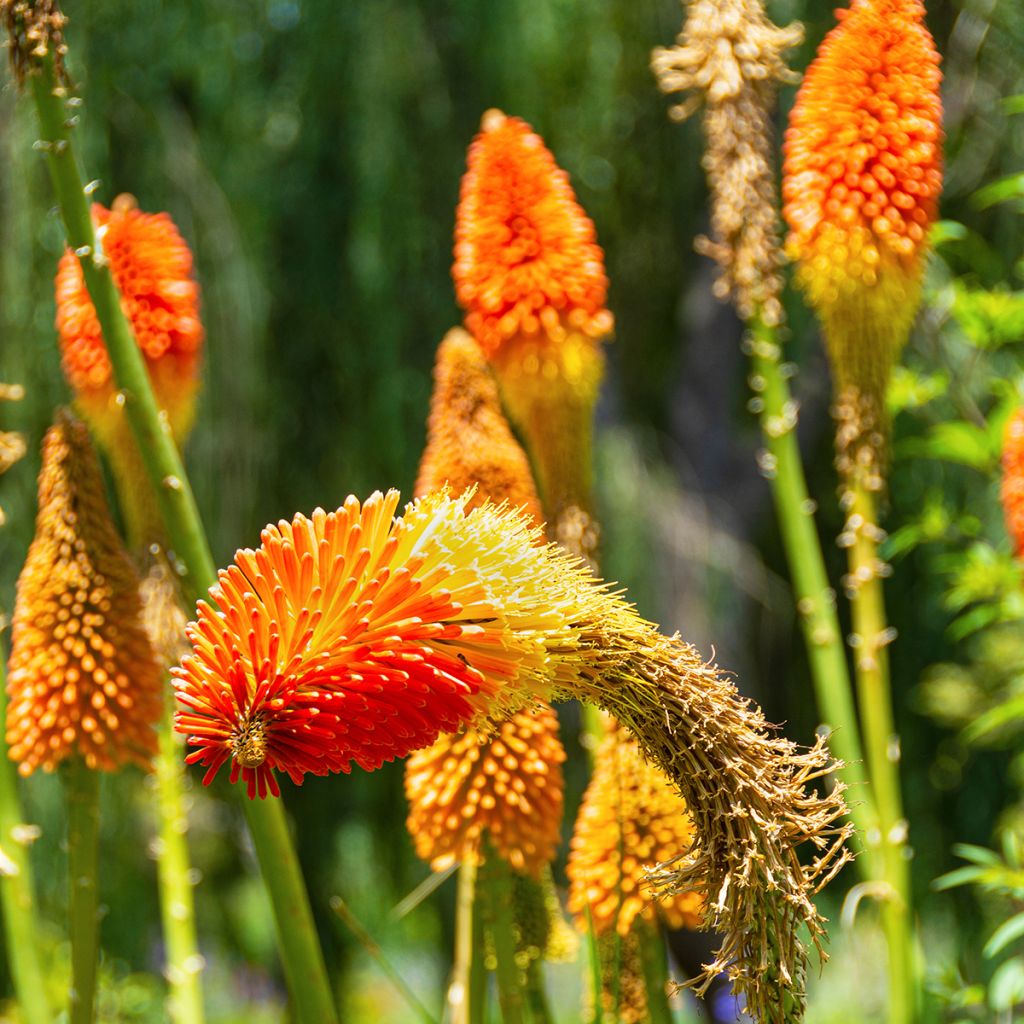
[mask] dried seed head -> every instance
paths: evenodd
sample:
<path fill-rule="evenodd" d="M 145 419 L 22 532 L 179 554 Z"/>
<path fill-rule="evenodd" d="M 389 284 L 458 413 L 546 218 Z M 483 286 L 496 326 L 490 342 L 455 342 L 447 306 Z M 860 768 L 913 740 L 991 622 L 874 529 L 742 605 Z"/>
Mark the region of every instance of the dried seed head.
<path fill-rule="evenodd" d="M 849 393 L 873 431 L 883 438 L 887 431 L 885 397 L 890 371 L 908 337 L 919 304 L 929 228 L 935 217 L 942 184 L 942 140 L 939 56 L 924 22 L 924 7 L 920 0 L 854 0 L 848 9 L 838 11 L 839 23 L 826 37 L 800 88 L 786 134 L 783 188 L 784 216 L 788 224 L 787 252 L 798 262 L 796 278 L 822 322 L 838 396 Z M 861 460 L 855 449 L 873 445 L 872 439 L 865 437 L 845 446 L 855 467 Z M 875 465 L 884 463 L 884 450 L 866 456 Z"/>
<path fill-rule="evenodd" d="M 703 162 L 711 189 L 713 238 L 698 239 L 698 249 L 719 263 L 716 295 L 722 299 L 732 298 L 744 320 L 757 312 L 769 324 L 778 324 L 782 319 L 780 266 L 782 261 L 778 236 L 771 118 L 778 83 L 795 80 L 781 55 L 802 40 L 802 27 L 796 24 L 781 29 L 768 21 L 759 0 L 684 0 L 688 16 L 674 48 L 654 50 L 651 65 L 664 93 L 688 92 L 692 95 L 671 109 L 672 116 L 680 121 L 704 105 L 704 130 L 707 146 Z"/>
<path fill-rule="evenodd" d="M 157 747 L 154 726 L 162 710 L 160 670 L 142 625 L 138 576 L 113 527 L 96 458 L 83 425 L 62 413 L 44 439 L 36 533 L 18 581 L 8 682 L 7 740 L 11 757 L 26 776 L 39 766 L 49 771 L 69 756 L 80 756 L 90 768 L 112 771 L 131 761 L 147 767 Z"/>
<path fill-rule="evenodd" d="M 63 30 L 67 21 L 55 0 L 0 0 L 0 12 L 8 37 L 6 43 L 9 53 L 12 70 L 18 85 L 22 87 L 26 75 L 32 73 L 44 59 L 52 55 L 58 82 L 68 85 L 64 64 L 67 47 L 63 37 Z"/>
<path fill-rule="evenodd" d="M 646 877 L 647 871 L 686 852 L 693 845 L 694 831 L 683 801 L 658 767 L 649 763 L 641 753 L 636 738 L 613 723 L 597 751 L 594 772 L 580 808 L 573 835 L 567 869 L 570 884 L 569 907 L 581 929 L 591 925 L 598 936 L 616 930 L 622 937 L 629 933 L 638 917 L 651 923 L 661 918 L 669 928 L 700 928 L 703 915 L 702 896 L 692 892 L 654 894 Z"/>
<path fill-rule="evenodd" d="M 1004 435 L 1002 462 L 1001 496 L 1007 530 L 1017 557 L 1024 557 L 1024 407 L 1016 410 L 1007 422 Z"/>

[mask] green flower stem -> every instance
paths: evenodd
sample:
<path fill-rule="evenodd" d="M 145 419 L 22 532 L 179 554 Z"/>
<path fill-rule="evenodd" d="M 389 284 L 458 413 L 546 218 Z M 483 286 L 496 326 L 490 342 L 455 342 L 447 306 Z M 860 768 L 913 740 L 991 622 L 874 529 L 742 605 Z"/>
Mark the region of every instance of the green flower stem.
<path fill-rule="evenodd" d="M 878 556 L 878 529 L 875 496 L 859 478 L 851 481 L 847 498 L 849 514 L 845 530 L 848 540 L 849 576 L 846 583 L 851 596 L 854 655 L 858 696 L 867 750 L 867 762 L 878 806 L 880 855 L 886 892 L 881 911 L 889 955 L 889 1019 L 892 1024 L 909 1024 L 920 1017 L 920 991 L 910 907 L 910 875 L 907 854 L 907 823 L 903 815 L 899 778 L 899 740 L 894 727 L 887 646 L 893 636 L 887 626 L 882 583 L 882 563 Z"/>
<path fill-rule="evenodd" d="M 483 940 L 481 906 L 475 895 L 478 872 L 475 864 L 466 862 L 459 866 L 456 908 L 455 960 L 448 998 L 448 1009 L 450 1024 L 475 1024 L 485 1019 L 487 986 L 487 974 L 484 962 L 485 945 Z"/>
<path fill-rule="evenodd" d="M 669 1004 L 667 988 L 668 972 L 666 950 L 660 929 L 649 925 L 638 918 L 634 926 L 645 984 L 650 1024 L 673 1024 L 673 1015 Z"/>
<path fill-rule="evenodd" d="M 878 814 L 867 778 L 854 700 L 833 590 L 830 586 L 814 518 L 814 504 L 808 493 L 796 433 L 797 412 L 781 362 L 781 351 L 774 330 L 755 315 L 750 323 L 751 384 L 755 392 L 762 433 L 770 461 L 767 469 L 801 622 L 818 706 L 830 730 L 829 745 L 834 755 L 845 763 L 842 773 L 850 789 L 850 814 L 858 832 L 855 842 L 868 853 L 856 860 L 866 879 L 877 878 L 880 870 L 866 837 L 878 836 Z"/>
<path fill-rule="evenodd" d="M 483 901 L 483 916 L 495 957 L 495 972 L 503 1024 L 525 1024 L 523 987 L 521 983 L 521 971 L 516 959 L 517 947 L 514 919 L 512 881 L 509 869 L 501 859 L 485 846 L 484 861 L 478 877 L 477 898 Z"/>
<path fill-rule="evenodd" d="M 0 858 L 4 862 L 0 874 L 0 887 L 5 943 L 18 1006 L 26 1024 L 51 1024 L 53 1016 L 46 997 L 46 984 L 40 956 L 37 932 L 38 912 L 35 903 L 33 878 L 25 831 L 27 827 L 22 815 L 16 783 L 16 765 L 8 758 L 6 743 L 0 733 Z M 0 722 L 6 718 L 6 652 L 0 644 Z"/>
<path fill-rule="evenodd" d="M 543 959 L 539 956 L 530 960 L 525 972 L 526 976 L 525 988 L 527 1001 L 531 1017 L 531 1024 L 553 1024 L 553 1018 L 547 997 L 543 969 Z"/>
<path fill-rule="evenodd" d="M 159 796 L 159 844 L 158 871 L 162 924 L 166 948 L 166 975 L 170 991 L 168 1014 L 173 1024 L 203 1024 L 204 1018 L 201 977 L 204 963 L 198 949 L 195 922 L 194 892 L 187 841 L 188 822 L 185 789 L 188 783 L 180 747 L 174 738 L 172 715 L 173 708 L 168 690 L 167 708 L 159 731 L 159 752 L 154 764 Z"/>
<path fill-rule="evenodd" d="M 40 124 L 41 140 L 71 249 L 78 255 L 103 334 L 116 381 L 125 402 L 125 412 L 157 498 L 171 547 L 185 572 L 184 585 L 192 601 L 201 597 L 216 582 L 215 568 L 193 495 L 179 454 L 155 400 L 144 361 L 121 307 L 116 285 L 96 243 L 87 198 L 72 141 L 72 125 L 65 108 L 66 91 L 56 81 L 52 57 L 42 58 L 28 77 Z M 279 800 L 242 800 L 263 875 L 273 905 L 282 960 L 298 1024 L 331 1024 L 337 1019 L 325 967 L 308 900 Z"/>
<path fill-rule="evenodd" d="M 93 1024 L 99 951 L 98 884 L 99 804 L 100 774 L 87 767 L 81 759 L 75 758 L 67 763 L 64 773 L 68 826 L 69 918 L 72 970 L 69 1009 L 69 1024 Z"/>

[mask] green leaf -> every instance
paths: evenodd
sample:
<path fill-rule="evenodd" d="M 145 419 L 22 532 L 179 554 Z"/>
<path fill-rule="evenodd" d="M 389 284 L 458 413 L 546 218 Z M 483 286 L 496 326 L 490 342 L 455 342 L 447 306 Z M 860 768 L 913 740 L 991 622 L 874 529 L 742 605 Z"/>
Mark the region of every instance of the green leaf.
<path fill-rule="evenodd" d="M 1007 961 L 1000 965 L 994 973 L 989 985 L 989 1001 L 992 1009 L 998 1011 L 1008 1011 L 1024 999 L 1024 962 L 1016 958 Z"/>
<path fill-rule="evenodd" d="M 963 421 L 948 421 L 935 424 L 926 437 L 906 446 L 907 451 L 912 450 L 917 454 L 947 462 L 964 465 L 987 472 L 991 471 L 998 461 L 999 454 L 998 449 L 994 451 L 985 430 L 979 426 Z"/>
<path fill-rule="evenodd" d="M 963 737 L 966 742 L 971 743 L 991 739 L 998 733 L 1011 732 L 1024 726 L 1024 694 L 1007 699 L 979 716 L 963 730 Z"/>
<path fill-rule="evenodd" d="M 985 209 L 994 205 L 1010 200 L 1024 197 L 1024 172 L 1013 174 L 998 180 L 984 187 L 973 195 L 972 201 L 976 208 Z"/>
<path fill-rule="evenodd" d="M 932 225 L 930 236 L 931 247 L 936 248 L 950 242 L 964 240 L 968 234 L 967 228 L 962 223 L 951 220 L 939 220 Z"/>
<path fill-rule="evenodd" d="M 975 883 L 985 875 L 985 869 L 977 866 L 965 866 L 953 870 L 941 876 L 933 881 L 932 888 L 937 891 L 943 891 L 953 888 Z"/>
<path fill-rule="evenodd" d="M 1002 923 L 992 934 L 983 949 L 983 956 L 990 959 L 994 957 L 1012 943 L 1024 935 L 1024 911 Z"/>
<path fill-rule="evenodd" d="M 958 843 L 953 846 L 952 850 L 955 855 L 974 864 L 990 866 L 1001 866 L 1002 862 L 998 854 L 989 848 L 971 844 Z"/>

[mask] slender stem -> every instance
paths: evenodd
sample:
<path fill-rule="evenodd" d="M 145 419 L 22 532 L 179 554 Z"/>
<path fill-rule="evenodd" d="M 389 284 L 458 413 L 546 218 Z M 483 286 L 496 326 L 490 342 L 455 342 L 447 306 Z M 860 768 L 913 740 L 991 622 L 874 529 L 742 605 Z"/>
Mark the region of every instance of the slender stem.
<path fill-rule="evenodd" d="M 796 435 L 797 407 L 792 398 L 774 330 L 755 315 L 750 324 L 751 381 L 759 407 L 760 423 L 770 462 L 767 469 L 803 631 L 818 707 L 830 730 L 829 745 L 834 755 L 844 762 L 843 777 L 851 788 L 850 815 L 856 826 L 862 850 L 867 839 L 878 836 L 878 815 L 867 779 L 857 717 L 833 590 L 830 586 L 814 518 L 814 504 L 809 496 Z M 867 843 L 868 854 L 857 861 L 866 879 L 876 877 L 880 868 L 874 864 L 871 843 Z"/>
<path fill-rule="evenodd" d="M 907 823 L 903 815 L 898 768 L 900 754 L 899 739 L 894 726 L 887 646 L 893 636 L 887 626 L 882 583 L 883 565 L 878 556 L 879 529 L 877 523 L 875 496 L 856 475 L 848 493 L 849 513 L 845 533 L 853 539 L 848 549 L 850 572 L 846 582 L 851 597 L 856 681 L 867 749 L 867 761 L 877 802 L 880 828 L 881 861 L 889 895 L 881 908 L 889 955 L 889 1020 L 894 1024 L 908 1024 L 918 1019 L 920 994 L 910 913 L 910 876 L 907 855 Z"/>
<path fill-rule="evenodd" d="M 484 960 L 485 948 L 483 938 L 480 905 L 476 898 L 477 866 L 470 862 L 464 862 L 458 869 L 458 884 L 456 902 L 455 962 L 448 992 L 448 1008 L 450 1024 L 475 1024 L 484 1020 L 486 1002 L 487 976 Z"/>
<path fill-rule="evenodd" d="M 56 81 L 51 57 L 43 58 L 28 77 L 39 120 L 44 149 L 70 246 L 80 259 L 87 288 L 94 304 L 116 381 L 125 401 L 125 411 L 158 502 L 170 544 L 185 573 L 183 583 L 192 601 L 199 598 L 215 583 L 215 567 L 182 461 L 153 395 L 146 367 L 119 301 L 119 295 L 108 266 L 97 247 L 86 196 L 71 137 L 72 125 L 64 110 L 65 91 Z M 337 1018 L 308 899 L 278 800 L 243 800 L 258 859 L 273 904 L 280 950 L 299 1024 L 330 1024 Z"/>
<path fill-rule="evenodd" d="M 67 764 L 64 774 L 68 824 L 69 916 L 72 973 L 69 1008 L 69 1024 L 93 1024 L 99 951 L 98 885 L 99 801 L 100 775 L 89 769 L 80 758 L 75 758 Z"/>
<path fill-rule="evenodd" d="M 543 961 L 541 957 L 535 957 L 530 960 L 526 969 L 526 982 L 525 986 L 527 1001 L 530 1011 L 532 1024 L 553 1024 L 553 1018 L 547 997 L 543 969 Z"/>
<path fill-rule="evenodd" d="M 644 978 L 650 1024 L 673 1024 L 673 1015 L 669 1005 L 667 988 L 668 972 L 665 945 L 659 928 L 637 919 L 634 928 L 637 940 L 637 947 Z"/>
<path fill-rule="evenodd" d="M 517 945 L 515 930 L 511 871 L 500 858 L 485 847 L 484 860 L 478 879 L 477 898 L 483 901 L 483 913 L 485 924 L 495 954 L 495 972 L 503 1024 L 525 1024 L 523 991 L 520 968 L 516 961 Z"/>
<path fill-rule="evenodd" d="M 297 1022 L 301 1024 L 334 1024 L 337 1016 L 327 979 L 327 973 L 293 844 L 290 838 L 281 800 L 271 798 L 264 800 L 242 799 L 248 824 L 258 854 L 264 881 L 275 909 L 278 937 L 283 953 L 283 964 Z"/>
<path fill-rule="evenodd" d="M 195 922 L 194 892 L 187 841 L 188 816 L 185 792 L 188 782 L 179 745 L 174 739 L 171 702 L 168 695 L 167 707 L 159 732 L 159 752 L 154 765 L 159 795 L 159 843 L 158 874 L 163 931 L 166 945 L 166 975 L 170 990 L 168 1013 L 173 1024 L 203 1024 L 204 1018 L 201 979 L 204 962 L 198 950 Z"/>
<path fill-rule="evenodd" d="M 347 926 L 359 942 L 376 963 L 423 1024 L 437 1024 L 437 1020 L 418 998 L 413 990 L 385 956 L 380 946 L 355 916 L 340 896 L 334 896 L 331 900 L 331 907 Z"/>
<path fill-rule="evenodd" d="M 586 932 L 590 986 L 591 990 L 590 994 L 594 1009 L 593 1020 L 600 1024 L 603 1014 L 603 981 L 601 963 L 600 941 L 595 930 L 591 911 L 589 903 L 585 909 L 587 927 Z"/>
<path fill-rule="evenodd" d="M 2 906 L 5 943 L 18 1005 L 26 1024 L 51 1024 L 53 1017 L 46 995 L 45 977 L 40 958 L 37 930 L 38 913 L 35 903 L 33 878 L 28 846 L 30 832 L 23 818 L 16 783 L 16 765 L 8 759 L 6 743 L 0 731 L 0 862 L 0 898 Z M 0 644 L 0 722 L 6 718 L 6 683 L 5 678 L 6 652 Z"/>

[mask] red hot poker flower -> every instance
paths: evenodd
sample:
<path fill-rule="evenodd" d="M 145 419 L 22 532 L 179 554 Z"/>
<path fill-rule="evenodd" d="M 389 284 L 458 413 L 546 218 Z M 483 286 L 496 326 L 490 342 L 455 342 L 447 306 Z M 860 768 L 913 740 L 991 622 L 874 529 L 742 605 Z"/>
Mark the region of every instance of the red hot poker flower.
<path fill-rule="evenodd" d="M 1018 557 L 1024 557 L 1024 406 L 1014 412 L 1008 421 L 1005 430 L 1002 457 L 1002 465 L 1001 496 L 1007 529 Z"/>
<path fill-rule="evenodd" d="M 97 238 L 122 297 L 122 306 L 145 357 L 159 404 L 167 411 L 174 436 L 181 442 L 191 425 L 198 382 L 199 361 L 204 335 L 198 312 L 199 289 L 193 277 L 192 255 L 167 213 L 147 214 L 138 209 L 133 196 L 121 195 L 109 210 L 96 203 L 92 208 Z M 112 430 L 110 404 L 114 391 L 112 372 L 96 313 L 86 287 L 78 258 L 68 249 L 61 259 L 56 279 L 57 321 L 64 370 L 84 412 L 98 429 L 105 444 Z"/>

